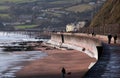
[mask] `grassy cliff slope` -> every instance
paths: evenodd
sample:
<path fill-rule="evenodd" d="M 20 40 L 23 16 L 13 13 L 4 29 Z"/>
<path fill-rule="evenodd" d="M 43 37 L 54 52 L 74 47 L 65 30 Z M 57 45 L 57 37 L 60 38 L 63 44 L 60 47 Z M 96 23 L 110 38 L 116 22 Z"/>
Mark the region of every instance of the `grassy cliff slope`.
<path fill-rule="evenodd" d="M 68 8 L 66 10 L 70 11 L 79 12 L 83 12 L 88 11 L 93 9 L 93 6 L 88 4 L 78 4 L 80 5 L 76 5 Z"/>
<path fill-rule="evenodd" d="M 101 26 L 105 24 L 120 24 L 120 0 L 107 0 L 106 2 L 101 9 L 95 16 L 92 21 L 90 26 Z"/>

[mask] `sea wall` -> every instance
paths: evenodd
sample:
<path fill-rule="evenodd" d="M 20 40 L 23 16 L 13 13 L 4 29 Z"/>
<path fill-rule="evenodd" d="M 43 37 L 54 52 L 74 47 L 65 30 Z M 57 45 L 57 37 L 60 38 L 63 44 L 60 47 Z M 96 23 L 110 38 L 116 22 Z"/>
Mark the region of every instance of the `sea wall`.
<path fill-rule="evenodd" d="M 51 36 L 51 40 L 48 42 L 54 44 L 55 48 L 56 46 L 61 47 L 68 47 L 69 48 L 78 50 L 84 52 L 90 56 L 91 57 L 98 59 L 100 55 L 97 55 L 102 53 L 98 53 L 99 48 L 98 50 L 98 48 L 102 47 L 102 42 L 98 39 L 92 36 L 90 36 L 86 34 L 87 35 L 83 34 L 71 33 L 53 33 Z"/>

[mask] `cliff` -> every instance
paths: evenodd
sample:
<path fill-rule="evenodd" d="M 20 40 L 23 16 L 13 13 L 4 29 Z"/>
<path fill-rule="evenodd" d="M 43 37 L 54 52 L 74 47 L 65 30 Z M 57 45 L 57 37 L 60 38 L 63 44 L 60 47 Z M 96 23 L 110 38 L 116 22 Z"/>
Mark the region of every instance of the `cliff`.
<path fill-rule="evenodd" d="M 107 24 L 120 24 L 120 13 L 119 15 L 120 11 L 120 0 L 107 0 L 100 10 L 94 17 L 92 21 L 90 26 L 101 26 Z"/>

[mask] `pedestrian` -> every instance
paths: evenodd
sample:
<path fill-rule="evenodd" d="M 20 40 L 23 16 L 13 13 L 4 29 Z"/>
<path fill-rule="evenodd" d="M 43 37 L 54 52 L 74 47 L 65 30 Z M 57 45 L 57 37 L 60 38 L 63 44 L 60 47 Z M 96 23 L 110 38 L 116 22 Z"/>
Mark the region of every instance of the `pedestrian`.
<path fill-rule="evenodd" d="M 65 78 L 66 71 L 64 67 L 63 67 L 61 71 L 62 75 L 62 78 Z"/>
<path fill-rule="evenodd" d="M 112 43 L 111 42 L 112 36 L 110 33 L 108 36 L 108 44 Z"/>
<path fill-rule="evenodd" d="M 116 44 L 117 37 L 116 33 L 113 38 L 114 38 L 114 43 Z"/>
<path fill-rule="evenodd" d="M 92 36 L 94 36 L 94 32 L 92 32 Z"/>

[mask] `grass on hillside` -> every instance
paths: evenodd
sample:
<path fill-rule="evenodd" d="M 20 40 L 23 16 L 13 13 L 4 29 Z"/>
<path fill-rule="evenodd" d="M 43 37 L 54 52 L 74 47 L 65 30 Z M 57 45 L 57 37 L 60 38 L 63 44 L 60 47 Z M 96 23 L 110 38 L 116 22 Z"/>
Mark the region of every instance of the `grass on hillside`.
<path fill-rule="evenodd" d="M 35 0 L 0 0 L 0 3 L 8 3 L 6 2 L 18 3 L 28 2 L 37 1 Z"/>
<path fill-rule="evenodd" d="M 103 6 L 99 12 L 97 14 L 92 21 L 90 26 L 101 26 L 105 24 L 120 24 L 120 13 L 119 15 L 120 11 L 120 5 L 119 1 L 115 3 L 111 2 L 113 1 L 111 0 L 112 1 L 108 0 Z"/>
<path fill-rule="evenodd" d="M 78 3 L 82 1 L 80 0 L 57 0 L 50 3 L 53 4 L 61 4 L 72 3 L 73 4 L 74 3 Z"/>
<path fill-rule="evenodd" d="M 50 12 L 46 12 L 46 14 L 52 15 L 57 17 L 61 17 L 62 15 L 60 13 Z"/>
<path fill-rule="evenodd" d="M 9 18 L 10 17 L 9 14 L 0 14 L 0 17 L 5 18 Z"/>
<path fill-rule="evenodd" d="M 37 27 L 37 25 L 19 25 L 14 27 L 16 28 L 14 29 L 21 29 L 32 28 Z"/>
<path fill-rule="evenodd" d="M 92 10 L 93 6 L 88 4 L 82 4 L 74 6 L 67 8 L 65 9 L 69 11 L 79 12 L 83 12 L 87 10 Z"/>
<path fill-rule="evenodd" d="M 0 12 L 2 10 L 6 10 L 10 8 L 7 6 L 0 6 Z"/>

